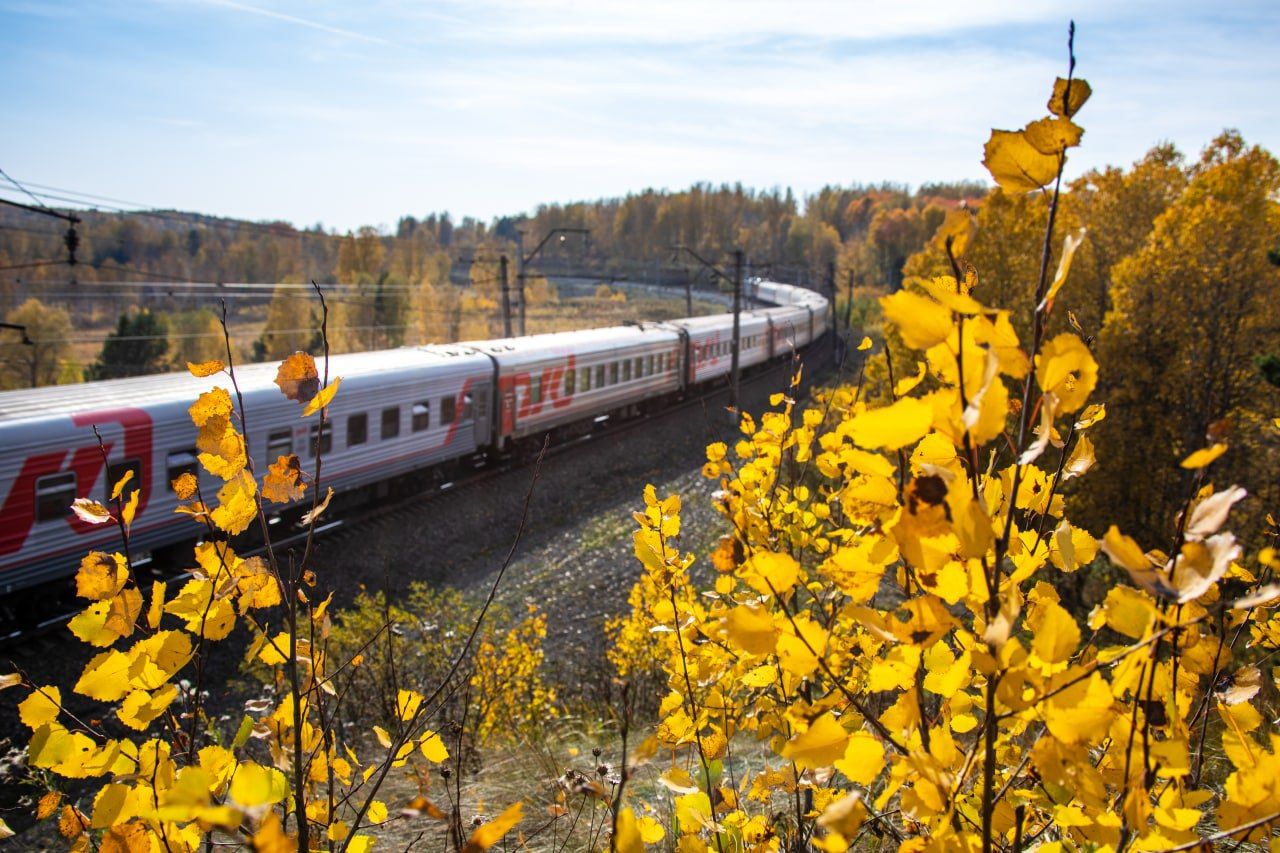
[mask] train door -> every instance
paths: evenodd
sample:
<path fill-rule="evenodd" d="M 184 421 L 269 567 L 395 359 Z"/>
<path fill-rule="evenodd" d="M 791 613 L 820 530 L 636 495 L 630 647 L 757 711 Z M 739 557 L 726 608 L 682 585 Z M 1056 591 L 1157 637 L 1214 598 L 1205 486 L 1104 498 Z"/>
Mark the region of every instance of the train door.
<path fill-rule="evenodd" d="M 481 383 L 472 388 L 469 392 L 472 398 L 472 412 L 474 435 L 474 440 L 477 447 L 482 447 L 488 445 L 491 439 L 491 420 L 489 412 L 489 404 L 491 389 L 489 383 Z"/>
<path fill-rule="evenodd" d="M 517 397 L 514 379 L 510 377 L 504 377 L 501 387 L 501 412 L 500 423 L 501 439 L 513 434 L 516 422 L 517 402 Z"/>

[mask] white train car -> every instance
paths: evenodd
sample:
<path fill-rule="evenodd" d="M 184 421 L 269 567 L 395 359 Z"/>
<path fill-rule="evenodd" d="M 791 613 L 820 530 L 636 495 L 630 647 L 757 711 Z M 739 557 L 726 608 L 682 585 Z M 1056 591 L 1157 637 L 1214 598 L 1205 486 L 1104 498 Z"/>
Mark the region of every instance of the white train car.
<path fill-rule="evenodd" d="M 680 390 L 681 340 L 678 332 L 659 324 L 594 329 L 491 341 L 477 341 L 458 344 L 494 358 L 498 366 L 498 415 L 495 429 L 498 443 L 542 433 L 571 422 L 589 418 Z"/>
<path fill-rule="evenodd" d="M 113 484 L 130 469 L 134 474 L 129 488 L 141 490 L 131 543 L 137 555 L 194 535 L 192 521 L 173 513 L 178 503 L 171 484 L 182 472 L 198 473 L 205 498 L 211 501 L 221 483 L 200 469 L 189 408 L 197 394 L 216 386 L 233 390 L 228 377 L 220 374 L 198 380 L 185 373 L 120 379 L 0 394 L 0 495 L 0 593 L 22 587 L 44 578 L 71 574 L 87 550 L 119 548 L 118 533 L 112 525 L 87 525 L 68 510 L 78 496 L 107 502 Z M 444 346 L 342 355 L 330 360 L 330 376 L 343 376 L 342 390 L 330 408 L 325 436 L 318 436 L 318 416 L 302 421 L 298 404 L 285 398 L 274 382 L 277 364 L 244 365 L 235 371 L 248 414 L 249 452 L 260 472 L 281 455 L 297 454 L 305 470 L 318 445 L 325 455 L 324 481 L 342 491 L 468 454 L 489 443 L 488 403 L 495 374 L 494 363 L 482 354 Z M 99 448 L 91 428 L 102 434 L 103 450 Z"/>

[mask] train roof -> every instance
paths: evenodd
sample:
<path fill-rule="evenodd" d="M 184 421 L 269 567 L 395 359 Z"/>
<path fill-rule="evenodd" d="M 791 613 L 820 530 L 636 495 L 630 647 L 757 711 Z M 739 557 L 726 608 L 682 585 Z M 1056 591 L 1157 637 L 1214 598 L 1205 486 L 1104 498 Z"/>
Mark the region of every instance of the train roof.
<path fill-rule="evenodd" d="M 47 419 L 85 411 L 192 401 L 203 391 L 216 385 L 228 386 L 228 378 L 222 374 L 197 379 L 186 372 L 173 373 L 87 382 L 79 384 L 0 392 L 0 424 L 11 421 Z M 457 345 L 437 345 L 334 355 L 330 357 L 328 373 L 332 377 L 341 376 L 345 381 L 375 375 L 383 376 L 420 369 L 426 366 L 452 363 L 464 369 L 491 370 L 491 361 L 484 355 Z M 273 388 L 279 362 L 238 365 L 235 370 L 237 383 L 244 394 Z M 322 373 L 325 365 L 317 364 Z"/>
<path fill-rule="evenodd" d="M 514 354 L 553 354 L 568 350 L 575 351 L 582 349 L 603 350 L 640 344 L 673 341 L 677 339 L 677 333 L 667 324 L 654 322 L 562 332 L 549 333 L 501 339 L 463 342 L 457 345 L 473 348 L 482 352 L 498 356 Z"/>

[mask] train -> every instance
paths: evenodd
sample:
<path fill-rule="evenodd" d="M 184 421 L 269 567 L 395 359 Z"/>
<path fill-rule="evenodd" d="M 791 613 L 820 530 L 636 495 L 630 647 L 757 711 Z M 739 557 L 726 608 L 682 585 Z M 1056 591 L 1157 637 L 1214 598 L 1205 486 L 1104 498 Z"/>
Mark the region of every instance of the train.
<path fill-rule="evenodd" d="M 275 384 L 276 364 L 248 364 L 234 370 L 247 414 L 248 452 L 263 467 L 283 455 L 297 455 L 303 464 L 323 453 L 323 481 L 339 494 L 456 476 L 460 468 L 531 451 L 548 432 L 562 436 L 589 431 L 602 420 L 658 406 L 729 377 L 734 314 L 724 313 L 662 322 L 336 355 L 329 358 L 328 375 L 343 378 L 321 433 L 317 418 L 304 419 Z M 220 483 L 200 469 L 188 407 L 199 393 L 229 380 L 222 373 L 203 379 L 176 373 L 0 392 L 0 594 L 6 595 L 73 576 L 83 555 L 92 550 L 116 550 L 120 541 L 112 525 L 88 525 L 69 509 L 77 497 L 106 501 L 113 485 L 132 470 L 128 488 L 140 491 L 131 534 L 131 555 L 142 561 L 193 541 L 202 530 L 178 513 L 173 481 L 186 472 L 199 476 L 203 493 L 213 495 Z M 770 305 L 740 312 L 739 359 L 743 370 L 786 356 L 817 341 L 829 326 L 831 305 L 820 293 L 779 282 L 754 280 L 746 288 L 756 301 Z"/>

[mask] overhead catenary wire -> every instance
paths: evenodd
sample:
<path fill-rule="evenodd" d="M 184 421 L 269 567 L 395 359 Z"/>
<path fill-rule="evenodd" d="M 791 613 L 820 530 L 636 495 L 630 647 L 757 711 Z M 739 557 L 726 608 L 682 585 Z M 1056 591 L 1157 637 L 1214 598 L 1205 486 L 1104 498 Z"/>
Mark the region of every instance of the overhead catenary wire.
<path fill-rule="evenodd" d="M 0 168 L 0 175 L 28 196 L 34 202 L 41 207 L 48 207 L 42 201 L 25 186 L 10 176 Z"/>

